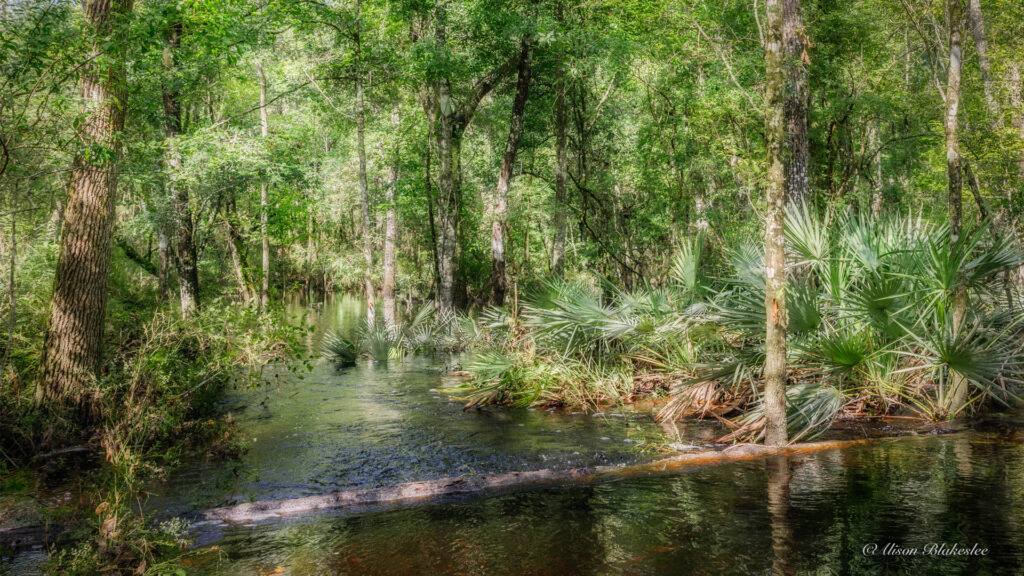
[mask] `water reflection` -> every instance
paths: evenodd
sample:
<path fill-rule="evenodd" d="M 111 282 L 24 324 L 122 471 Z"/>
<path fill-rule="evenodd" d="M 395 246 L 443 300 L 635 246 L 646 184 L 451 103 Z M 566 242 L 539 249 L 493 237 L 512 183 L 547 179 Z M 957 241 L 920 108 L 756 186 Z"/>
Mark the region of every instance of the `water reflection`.
<path fill-rule="evenodd" d="M 572 485 L 499 495 L 464 497 L 412 507 L 338 512 L 252 526 L 203 526 L 196 529 L 199 546 L 228 553 L 222 562 L 212 554 L 196 560 L 190 571 L 215 575 L 281 573 L 299 576 L 338 574 L 944 574 L 1000 574 L 1017 572 L 1024 563 L 1024 452 L 1020 433 L 910 438 L 839 451 L 692 470 L 673 475 L 632 478 L 593 485 Z M 402 362 L 366 363 L 340 371 L 323 361 L 301 380 L 286 371 L 269 371 L 271 383 L 260 390 L 239 390 L 228 402 L 251 446 L 243 461 L 232 465 L 198 462 L 155 491 L 152 507 L 165 515 L 253 499 L 281 498 L 455 475 L 631 462 L 654 457 L 636 448 L 644 440 L 672 443 L 684 450 L 710 441 L 719 430 L 698 423 L 655 424 L 648 415 L 623 413 L 598 417 L 545 411 L 493 409 L 469 411 L 432 390 L 450 382 L 440 362 L 412 357 Z M 363 304 L 356 298 L 339 298 L 308 310 L 295 304 L 291 312 L 313 326 L 306 345 L 315 352 L 328 328 L 352 333 L 363 319 Z M 864 554 L 864 547 L 872 543 L 921 548 L 933 542 L 987 547 L 991 553 L 983 557 L 890 556 Z"/>
<path fill-rule="evenodd" d="M 461 403 L 435 391 L 454 382 L 444 369 L 444 359 L 410 357 L 382 364 L 360 360 L 356 366 L 339 370 L 327 360 L 316 362 L 312 372 L 296 374 L 276 366 L 266 370 L 267 384 L 257 390 L 237 390 L 225 401 L 249 447 L 241 462 L 194 462 L 174 474 L 169 483 L 152 487 L 151 510 L 165 514 L 187 514 L 194 510 L 253 500 L 278 499 L 461 475 L 638 462 L 658 456 L 641 448 L 645 442 L 662 443 L 667 439 L 649 414 L 616 409 L 603 415 L 497 408 L 463 411 Z M 290 317 L 311 327 L 306 345 L 317 351 L 328 329 L 352 335 L 362 321 L 365 309 L 360 299 L 341 296 L 311 309 L 294 302 L 289 309 Z M 693 443 L 703 429 L 718 431 L 717 424 L 691 422 L 673 430 L 677 438 Z"/>
<path fill-rule="evenodd" d="M 466 497 L 428 505 L 309 517 L 263 525 L 219 527 L 210 540 L 229 554 L 225 563 L 209 562 L 199 573 L 220 575 L 270 572 L 280 565 L 284 573 L 300 576 L 339 574 L 367 575 L 386 574 L 850 574 L 1015 574 L 1024 563 L 1024 446 L 983 436 L 911 438 L 847 450 L 698 469 L 677 474 L 635 478 L 593 485 L 572 485 L 479 498 Z M 922 548 L 932 542 L 976 544 L 991 551 L 984 557 L 890 556 L 864 554 L 865 544 L 889 542 L 904 548 Z M 953 450 L 959 441 L 969 447 L 969 452 Z M 971 459 L 969 469 L 962 466 L 961 457 Z"/>
<path fill-rule="evenodd" d="M 765 464 L 767 475 L 767 502 L 770 518 L 773 559 L 772 564 L 772 574 L 778 576 L 789 576 L 796 573 L 792 562 L 793 532 L 789 521 L 790 507 L 790 483 L 791 479 L 789 458 L 785 455 L 768 457 Z"/>

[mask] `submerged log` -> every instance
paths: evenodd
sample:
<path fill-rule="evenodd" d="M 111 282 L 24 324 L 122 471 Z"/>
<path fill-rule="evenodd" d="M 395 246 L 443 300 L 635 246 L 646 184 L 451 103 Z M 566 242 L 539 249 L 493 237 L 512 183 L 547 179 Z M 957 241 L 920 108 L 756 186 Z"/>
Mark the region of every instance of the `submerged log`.
<path fill-rule="evenodd" d="M 383 488 L 340 491 L 328 494 L 280 500 L 260 501 L 209 510 L 200 515 L 202 521 L 238 523 L 254 522 L 275 518 L 318 511 L 360 506 L 392 504 L 505 489 L 533 487 L 558 483 L 589 483 L 609 479 L 672 471 L 687 468 L 758 459 L 772 455 L 792 455 L 845 448 L 866 443 L 869 439 L 817 442 L 775 447 L 753 444 L 738 444 L 725 449 L 683 454 L 646 463 L 629 466 L 603 466 L 557 470 L 549 469 L 488 475 L 450 477 L 435 480 L 405 483 Z"/>

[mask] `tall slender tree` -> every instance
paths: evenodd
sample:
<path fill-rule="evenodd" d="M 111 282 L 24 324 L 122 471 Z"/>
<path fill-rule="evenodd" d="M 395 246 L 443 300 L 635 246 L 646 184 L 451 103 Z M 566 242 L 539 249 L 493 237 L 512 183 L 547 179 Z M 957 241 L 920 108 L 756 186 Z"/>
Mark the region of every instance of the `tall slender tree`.
<path fill-rule="evenodd" d="M 269 305 L 270 259 L 270 246 L 268 226 L 269 212 L 269 191 L 266 176 L 260 186 L 260 225 L 261 247 L 261 283 L 259 297 L 259 308 L 265 311 Z M 256 62 L 259 85 L 259 105 L 261 132 L 261 138 L 265 141 L 269 136 L 269 122 L 267 104 L 267 83 L 262 58 Z"/>
<path fill-rule="evenodd" d="M 367 322 L 372 325 L 376 322 L 375 301 L 375 289 L 373 283 L 374 262 L 373 251 L 374 244 L 372 224 L 370 214 L 370 198 L 367 175 L 367 167 L 365 137 L 365 117 L 364 72 L 362 64 L 361 5 L 360 1 L 356 0 L 355 7 L 353 38 L 355 54 L 355 97 L 357 132 L 358 179 L 360 192 L 363 230 L 363 254 L 365 265 L 363 279 L 367 310 L 366 315 Z"/>
<path fill-rule="evenodd" d="M 989 59 L 989 50 L 984 18 L 980 0 L 968 0 L 968 16 L 982 80 L 983 90 L 989 121 L 997 128 L 1002 125 L 1002 121 Z"/>
<path fill-rule="evenodd" d="M 390 122 L 394 138 L 388 170 L 385 198 L 386 203 L 382 293 L 385 326 L 392 327 L 396 325 L 395 287 L 395 254 L 397 235 L 396 193 L 399 182 L 399 144 L 398 133 L 400 129 L 400 117 L 399 104 L 396 100 L 392 107 Z"/>
<path fill-rule="evenodd" d="M 194 225 L 190 204 L 189 191 L 186 185 L 176 182 L 176 172 L 181 169 L 182 162 L 178 139 L 182 131 L 182 121 L 180 87 L 180 75 L 176 67 L 176 59 L 182 35 L 182 22 L 179 10 L 176 6 L 169 8 L 170 13 L 163 54 L 163 62 L 166 76 L 163 87 L 163 100 L 166 147 L 165 163 L 170 172 L 165 180 L 173 202 L 177 256 L 176 263 L 179 281 L 180 304 L 182 317 L 186 319 L 195 314 L 200 307 L 197 253 L 194 238 Z"/>
<path fill-rule="evenodd" d="M 786 336 L 788 323 L 785 288 L 786 276 L 784 233 L 785 209 L 787 193 L 786 163 L 787 157 L 786 111 L 787 107 L 784 35 L 785 4 L 795 0 L 766 0 L 767 22 L 764 45 L 766 74 L 765 105 L 765 128 L 767 153 L 765 255 L 766 303 L 767 318 L 764 401 L 765 405 L 765 444 L 779 446 L 787 443 L 786 395 L 787 366 L 786 361 Z"/>
<path fill-rule="evenodd" d="M 961 97 L 962 48 L 963 11 L 962 0 L 948 0 L 948 29 L 949 55 L 947 70 L 947 84 L 945 94 L 945 140 L 948 186 L 948 207 L 950 238 L 950 243 L 956 243 L 962 232 L 962 200 L 963 172 L 959 142 L 959 112 Z M 954 372 L 950 374 L 950 388 L 947 394 L 945 407 L 948 414 L 955 414 L 961 410 L 967 397 L 967 380 L 958 373 Z M 954 334 L 960 331 L 967 311 L 967 296 L 964 288 L 960 288 L 952 295 L 951 310 Z"/>
<path fill-rule="evenodd" d="M 565 257 L 567 194 L 567 174 L 568 166 L 567 143 L 566 72 L 564 48 L 560 47 L 556 57 L 555 100 L 554 122 L 555 126 L 555 204 L 553 213 L 554 235 L 552 250 L 552 273 L 559 278 L 564 277 Z M 556 4 L 556 22 L 560 25 L 564 25 L 563 3 L 559 0 Z"/>
<path fill-rule="evenodd" d="M 1009 81 L 1010 103 L 1015 110 L 1014 125 L 1017 130 L 1018 141 L 1022 144 L 1019 153 L 1018 151 L 1017 164 L 1019 177 L 1024 178 L 1024 82 L 1020 70 L 1020 65 L 1016 62 L 1011 62 L 1009 66 Z"/>
<path fill-rule="evenodd" d="M 79 82 L 85 120 L 77 131 L 79 147 L 74 159 L 63 222 L 61 240 L 42 360 L 42 371 L 36 391 L 36 402 L 59 406 L 76 405 L 87 410 L 88 388 L 98 375 L 102 357 L 102 345 L 121 144 L 126 109 L 125 94 L 125 42 L 133 0 L 87 0 L 83 3 L 84 19 L 92 47 L 83 62 Z"/>
<path fill-rule="evenodd" d="M 782 0 L 782 28 L 783 64 L 786 80 L 785 93 L 785 123 L 786 127 L 785 140 L 786 144 L 785 173 L 787 201 L 791 205 L 800 207 L 810 200 L 809 175 L 809 166 L 810 162 L 807 121 L 809 96 L 808 75 L 809 58 L 807 50 L 808 44 L 803 22 L 800 0 Z"/>
<path fill-rule="evenodd" d="M 491 241 L 492 259 L 492 304 L 499 306 L 504 304 L 506 289 L 506 271 L 505 254 L 506 224 L 508 201 L 508 193 L 522 133 L 531 74 L 532 46 L 530 39 L 524 37 L 521 42 L 516 88 L 511 114 L 508 137 L 500 169 L 496 192 Z"/>

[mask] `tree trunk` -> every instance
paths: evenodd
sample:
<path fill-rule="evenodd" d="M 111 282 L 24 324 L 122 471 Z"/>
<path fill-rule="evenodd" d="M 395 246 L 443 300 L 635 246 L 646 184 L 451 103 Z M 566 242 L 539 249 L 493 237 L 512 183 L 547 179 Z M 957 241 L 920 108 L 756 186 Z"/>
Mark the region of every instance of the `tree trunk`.
<path fill-rule="evenodd" d="M 438 297 L 437 310 L 443 314 L 454 313 L 454 286 L 458 232 L 462 200 L 461 181 L 461 143 L 466 127 L 472 118 L 479 103 L 494 87 L 499 80 L 510 71 L 517 61 L 514 57 L 480 78 L 473 88 L 471 96 L 461 105 L 453 99 L 450 79 L 442 75 L 434 81 L 433 113 L 438 161 L 438 186 L 437 209 Z M 435 41 L 438 47 L 446 46 L 447 3 L 437 3 L 434 15 Z"/>
<path fill-rule="evenodd" d="M 882 160 L 882 155 L 879 147 L 878 120 L 873 120 L 868 127 L 868 134 L 869 150 L 873 153 L 872 162 L 874 169 L 874 173 L 871 184 L 872 191 L 871 198 L 871 211 L 872 217 L 876 220 L 882 217 L 884 206 Z"/>
<path fill-rule="evenodd" d="M 455 104 L 452 100 L 450 84 L 447 78 L 441 78 L 436 82 L 434 103 L 437 111 L 435 123 L 438 163 L 437 234 L 438 282 L 438 297 L 437 310 L 443 314 L 453 313 L 453 290 L 455 266 L 455 257 L 461 192 L 458 166 L 461 131 L 456 124 Z M 438 45 L 444 46 L 446 42 L 446 16 L 444 6 L 439 4 L 435 16 L 435 34 Z"/>
<path fill-rule="evenodd" d="M 373 256 L 373 230 L 370 217 L 370 201 L 367 177 L 367 167 L 365 141 L 365 111 L 363 77 L 363 72 L 361 64 L 361 42 L 359 24 L 359 17 L 360 4 L 358 0 L 355 4 L 356 14 L 356 27 L 354 36 L 356 65 L 355 79 L 357 136 L 358 177 L 361 199 L 361 207 L 363 227 L 363 254 L 365 262 L 364 281 L 364 289 L 367 309 L 366 320 L 369 325 L 374 325 L 376 321 L 375 306 L 375 290 L 373 284 L 374 261 Z"/>
<path fill-rule="evenodd" d="M 176 75 L 174 58 L 179 45 L 182 29 L 180 18 L 175 13 L 166 36 L 163 57 L 163 64 L 167 75 L 163 89 L 163 98 L 165 129 L 167 148 L 166 163 L 171 173 L 167 175 L 167 184 L 173 200 L 177 255 L 176 264 L 178 273 L 181 314 L 184 319 L 188 319 L 198 311 L 200 305 L 197 254 L 194 239 L 194 225 L 191 212 L 188 188 L 175 182 L 176 172 L 181 169 L 182 163 L 177 141 L 182 129 L 180 92 Z"/>
<path fill-rule="evenodd" d="M 238 288 L 239 295 L 246 306 L 250 305 L 253 298 L 252 287 L 247 277 L 245 269 L 245 259 L 244 240 L 239 230 L 235 208 L 235 200 L 233 195 L 228 198 L 224 212 L 224 220 L 228 235 L 228 246 L 232 262 L 232 268 Z"/>
<path fill-rule="evenodd" d="M 785 283 L 786 277 L 784 239 L 784 225 L 787 190 L 786 166 L 787 146 L 787 109 L 785 57 L 783 43 L 785 4 L 796 0 L 767 0 L 767 24 L 765 48 L 766 80 L 765 103 L 765 124 L 767 148 L 765 259 L 767 325 L 766 334 L 765 386 L 766 444 L 778 447 L 787 443 L 786 397 L 785 393 L 787 373 L 786 356 L 787 313 L 785 299 Z"/>
<path fill-rule="evenodd" d="M 395 286 L 395 248 L 397 232 L 397 222 L 395 201 L 399 177 L 399 143 L 398 136 L 400 128 L 399 105 L 396 101 L 392 108 L 391 115 L 391 122 L 392 134 L 395 139 L 392 151 L 392 156 L 388 171 L 388 180 L 385 200 L 387 207 L 385 219 L 384 262 L 384 270 L 382 290 L 384 321 L 389 328 L 396 325 Z"/>
<path fill-rule="evenodd" d="M 948 0 L 949 40 L 949 62 L 947 72 L 947 81 L 945 111 L 945 129 L 948 187 L 948 205 L 950 236 L 950 242 L 957 242 L 962 231 L 962 169 L 959 148 L 959 132 L 958 115 L 961 93 L 962 45 L 962 0 Z M 948 415 L 953 416 L 963 408 L 967 395 L 967 381 L 957 373 L 950 372 L 950 389 L 946 399 L 946 411 Z M 954 333 L 958 332 L 966 314 L 967 302 L 966 294 L 963 289 L 958 289 L 952 298 L 951 309 Z"/>
<path fill-rule="evenodd" d="M 169 286 L 168 281 L 170 250 L 170 243 L 169 238 L 161 225 L 161 229 L 157 231 L 158 272 L 158 290 L 161 301 L 166 302 L 169 298 Z"/>
<path fill-rule="evenodd" d="M 104 150 L 105 154 L 76 154 L 73 163 L 49 317 L 35 401 L 56 407 L 77 405 L 85 416 L 91 411 L 89 389 L 99 375 L 102 357 L 102 343 L 118 175 L 118 163 L 125 116 L 125 76 L 123 43 L 133 0 L 85 0 L 83 18 L 94 40 L 79 80 L 81 97 L 85 100 L 86 119 L 79 129 L 79 150 Z"/>
<path fill-rule="evenodd" d="M 807 119 L 809 90 L 807 69 L 810 63 L 800 4 L 800 0 L 782 0 L 782 27 L 783 63 L 786 85 L 784 92 L 785 106 L 785 175 L 787 200 L 792 206 L 801 207 L 810 200 L 809 179 L 809 153 Z"/>
<path fill-rule="evenodd" d="M 516 90 L 513 103 L 507 142 L 500 170 L 495 199 L 494 219 L 492 225 L 491 247 L 492 253 L 492 305 L 499 306 L 504 304 L 506 285 L 505 243 L 508 193 L 523 127 L 525 108 L 528 97 L 531 69 L 532 47 L 528 39 L 524 38 L 521 43 L 521 50 L 518 69 Z"/>
<path fill-rule="evenodd" d="M 1015 117 L 1014 124 L 1018 132 L 1018 137 L 1020 141 L 1021 147 L 1017 160 L 1018 170 L 1020 177 L 1024 178 L 1024 83 L 1022 79 L 1019 66 L 1016 62 L 1012 62 L 1009 67 L 1010 93 L 1010 101 L 1015 110 Z"/>
<path fill-rule="evenodd" d="M 996 98 L 990 63 L 988 57 L 988 46 L 980 0 L 968 0 L 968 15 L 982 79 L 984 95 L 990 123 L 997 128 L 1002 125 L 1002 121 L 998 102 Z"/>
<path fill-rule="evenodd" d="M 567 144 L 566 76 L 564 56 L 560 51 L 557 56 L 555 88 L 555 130 L 556 144 L 555 189 L 555 203 L 553 215 L 554 233 L 552 252 L 552 272 L 556 278 L 564 278 L 565 256 L 567 197 L 567 173 L 568 167 Z M 563 19 L 562 4 L 559 0 L 556 6 L 556 18 L 561 25 Z"/>
<path fill-rule="evenodd" d="M 260 215 L 261 251 L 261 285 L 259 299 L 259 307 L 261 311 L 265 311 L 269 305 L 270 259 L 270 247 L 268 231 L 269 203 L 267 182 L 261 183 L 260 196 Z M 257 64 L 260 94 L 260 104 L 261 136 L 265 141 L 269 135 L 269 125 L 267 107 L 267 84 L 262 61 L 261 59 Z"/>

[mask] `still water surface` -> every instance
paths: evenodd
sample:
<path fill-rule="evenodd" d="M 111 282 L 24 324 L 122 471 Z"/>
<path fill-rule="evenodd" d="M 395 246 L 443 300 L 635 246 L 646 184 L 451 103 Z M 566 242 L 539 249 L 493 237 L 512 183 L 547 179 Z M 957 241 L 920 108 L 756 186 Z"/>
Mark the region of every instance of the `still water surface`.
<path fill-rule="evenodd" d="M 700 468 L 676 473 L 455 498 L 412 505 L 329 512 L 246 525 L 202 524 L 193 527 L 199 555 L 189 560 L 189 573 L 213 576 L 288 574 L 300 576 L 343 574 L 762 574 L 961 574 L 1024 575 L 1024 438 L 1019 425 L 1000 425 L 983 432 L 886 440 L 845 450 Z M 301 378 L 287 371 L 269 371 L 263 388 L 232 392 L 226 402 L 250 448 L 239 462 L 194 462 L 154 489 L 149 508 L 159 516 L 191 516 L 206 508 L 254 500 L 286 498 L 465 474 L 643 462 L 660 456 L 646 447 L 658 443 L 705 445 L 719 432 L 713 425 L 658 426 L 647 413 L 616 410 L 599 415 L 498 408 L 463 411 L 459 403 L 434 390 L 452 383 L 445 361 L 418 358 L 384 364 L 367 362 L 339 371 L 325 361 Z M 364 314 L 359 300 L 340 298 L 318 307 L 291 309 L 314 328 L 307 344 L 314 351 L 329 327 L 352 333 Z M 955 556 L 928 554 L 930 544 L 985 549 L 985 555 Z"/>

